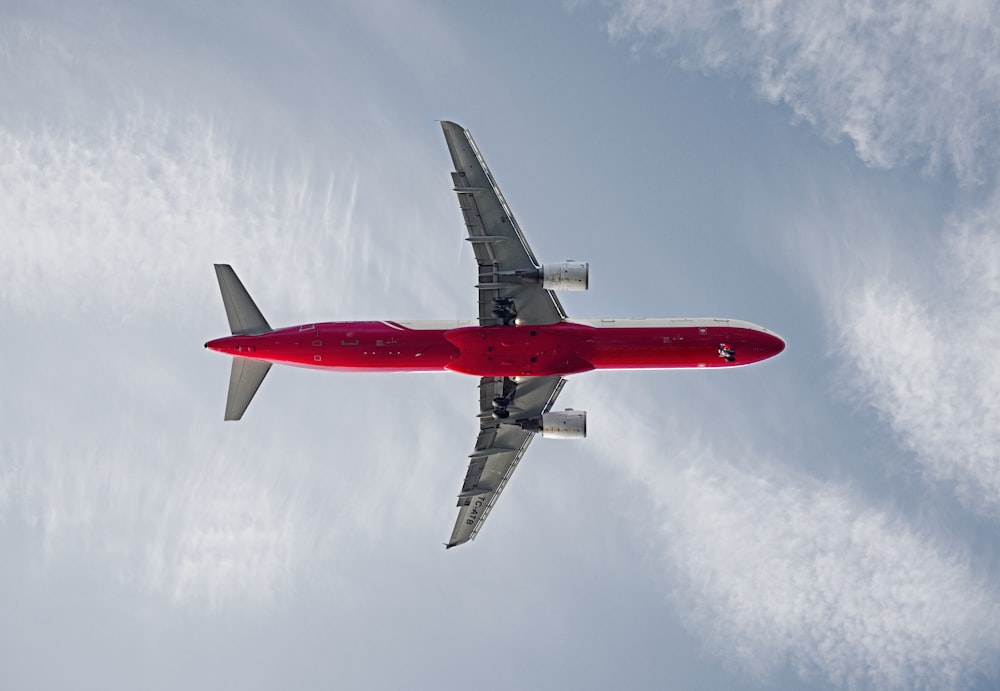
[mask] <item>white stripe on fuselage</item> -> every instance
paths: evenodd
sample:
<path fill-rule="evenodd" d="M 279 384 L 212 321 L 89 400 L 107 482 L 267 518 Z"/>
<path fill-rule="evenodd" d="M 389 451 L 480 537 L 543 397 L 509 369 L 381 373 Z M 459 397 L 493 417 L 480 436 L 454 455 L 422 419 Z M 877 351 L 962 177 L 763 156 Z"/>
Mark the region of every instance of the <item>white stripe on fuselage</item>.
<path fill-rule="evenodd" d="M 643 318 L 590 319 L 567 319 L 567 323 L 581 324 L 598 328 L 738 328 L 748 329 L 775 335 L 771 331 L 760 326 L 743 320 L 719 318 Z"/>
<path fill-rule="evenodd" d="M 478 326 L 478 321 L 472 320 L 399 320 L 391 322 L 382 322 L 394 328 L 400 329 L 421 330 L 438 330 L 445 331 L 453 329 L 474 326 Z"/>
<path fill-rule="evenodd" d="M 576 324 L 600 328 L 735 328 L 749 329 L 769 334 L 776 335 L 768 329 L 746 321 L 733 319 L 712 318 L 616 318 L 614 319 L 568 319 L 565 323 Z M 380 322 L 392 328 L 399 330 L 439 330 L 443 331 L 479 325 L 477 320 L 400 320 Z"/>

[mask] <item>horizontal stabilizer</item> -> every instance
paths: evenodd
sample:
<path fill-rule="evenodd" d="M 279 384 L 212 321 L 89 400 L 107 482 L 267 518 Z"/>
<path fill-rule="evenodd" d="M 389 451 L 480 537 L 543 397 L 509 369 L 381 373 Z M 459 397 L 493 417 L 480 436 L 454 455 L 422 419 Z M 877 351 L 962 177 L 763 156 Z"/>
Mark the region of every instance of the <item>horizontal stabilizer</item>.
<path fill-rule="evenodd" d="M 272 363 L 238 357 L 233 357 L 225 417 L 226 421 L 237 420 L 241 418 L 270 368 Z"/>
<path fill-rule="evenodd" d="M 236 274 L 230 265 L 216 263 L 215 268 L 232 334 L 237 335 L 255 335 L 270 332 L 271 328 Z"/>

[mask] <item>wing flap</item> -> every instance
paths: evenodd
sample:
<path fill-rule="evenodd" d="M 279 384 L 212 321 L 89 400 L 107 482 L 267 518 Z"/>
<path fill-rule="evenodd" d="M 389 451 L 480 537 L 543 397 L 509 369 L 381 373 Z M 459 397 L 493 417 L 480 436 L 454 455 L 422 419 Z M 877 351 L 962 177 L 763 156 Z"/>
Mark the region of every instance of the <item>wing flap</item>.
<path fill-rule="evenodd" d="M 511 379 L 502 377 L 483 377 L 480 381 L 480 431 L 458 499 L 459 512 L 447 548 L 475 539 L 533 438 L 534 433 L 521 428 L 517 421 L 533 418 L 550 410 L 566 381 L 558 377 L 522 378 L 515 384 Z M 511 418 L 503 422 L 492 418 L 493 402 L 498 396 L 510 399 Z"/>
<path fill-rule="evenodd" d="M 497 301 L 512 300 L 518 322 L 524 324 L 547 324 L 559 322 L 567 317 L 555 294 L 536 283 L 522 283 L 515 278 L 516 272 L 531 272 L 541 268 L 468 130 L 453 122 L 441 122 L 442 127 L 455 168 L 452 179 L 468 234 L 479 268 L 477 287 L 479 291 L 479 319 L 482 326 L 508 323 L 509 317 L 495 312 Z"/>

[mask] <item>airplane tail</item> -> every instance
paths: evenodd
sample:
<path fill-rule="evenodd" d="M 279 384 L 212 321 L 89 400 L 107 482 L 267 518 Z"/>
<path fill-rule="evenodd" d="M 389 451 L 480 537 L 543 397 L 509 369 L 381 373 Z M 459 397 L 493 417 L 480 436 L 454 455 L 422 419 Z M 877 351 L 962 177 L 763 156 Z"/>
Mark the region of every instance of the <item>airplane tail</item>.
<path fill-rule="evenodd" d="M 266 333 L 272 330 L 253 300 L 230 265 L 216 263 L 215 268 L 232 334 L 237 335 L 254 335 Z"/>
<path fill-rule="evenodd" d="M 267 373 L 271 367 L 271 363 L 248 359 L 234 356 L 233 359 L 224 420 L 229 421 L 240 420 Z"/>
<path fill-rule="evenodd" d="M 232 335 L 257 335 L 270 332 L 272 330 L 231 266 L 223 264 L 216 264 L 215 269 Z M 270 368 L 272 363 L 233 356 L 225 415 L 224 419 L 228 421 L 241 418 Z"/>

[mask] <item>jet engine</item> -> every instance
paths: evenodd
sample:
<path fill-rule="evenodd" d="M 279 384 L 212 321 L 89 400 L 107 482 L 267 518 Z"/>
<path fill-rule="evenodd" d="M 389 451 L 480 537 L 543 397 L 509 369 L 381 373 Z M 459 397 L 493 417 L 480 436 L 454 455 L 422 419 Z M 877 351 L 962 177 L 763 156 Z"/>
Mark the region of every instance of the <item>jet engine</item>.
<path fill-rule="evenodd" d="M 530 421 L 526 424 L 522 423 L 525 428 L 539 433 L 545 437 L 563 439 L 577 439 L 586 437 L 586 411 L 577 411 L 568 408 L 567 411 L 543 413 L 540 417 Z"/>
<path fill-rule="evenodd" d="M 541 271 L 541 281 L 543 288 L 550 290 L 583 291 L 588 290 L 589 278 L 589 263 L 568 261 L 554 264 L 544 264 Z"/>

